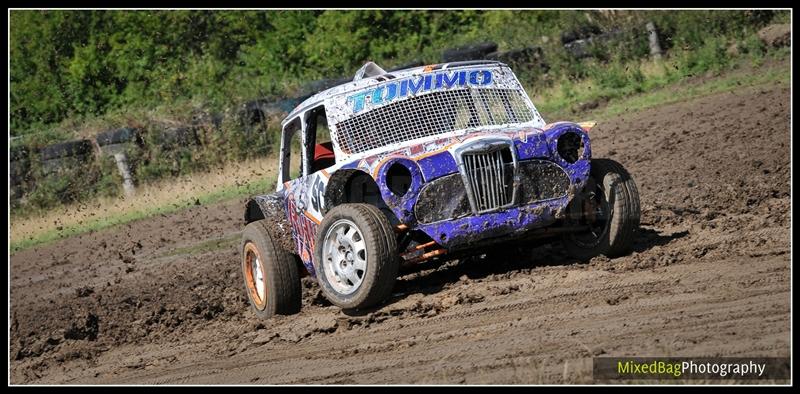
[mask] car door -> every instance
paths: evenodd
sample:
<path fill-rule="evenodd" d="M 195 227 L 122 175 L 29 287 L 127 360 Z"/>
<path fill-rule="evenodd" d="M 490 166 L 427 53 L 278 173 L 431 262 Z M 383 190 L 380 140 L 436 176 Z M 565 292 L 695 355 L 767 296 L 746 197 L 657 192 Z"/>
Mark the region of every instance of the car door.
<path fill-rule="evenodd" d="M 279 189 L 284 189 L 287 215 L 292 228 L 292 233 L 297 245 L 298 254 L 306 267 L 313 273 L 313 264 L 312 260 L 316 230 L 323 217 L 324 207 L 324 194 L 329 176 L 326 171 L 311 172 L 314 148 L 316 140 L 316 125 L 315 118 L 318 114 L 314 108 L 300 114 L 295 118 L 286 123 L 283 129 L 280 162 L 280 176 Z"/>

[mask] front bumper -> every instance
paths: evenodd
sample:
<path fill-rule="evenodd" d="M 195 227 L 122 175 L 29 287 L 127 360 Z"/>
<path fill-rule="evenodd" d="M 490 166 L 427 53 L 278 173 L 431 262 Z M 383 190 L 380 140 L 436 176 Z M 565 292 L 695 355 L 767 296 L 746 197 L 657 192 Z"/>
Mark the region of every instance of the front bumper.
<path fill-rule="evenodd" d="M 482 214 L 477 216 L 470 216 L 442 221 L 430 224 L 421 224 L 417 227 L 445 248 L 452 251 L 469 247 L 476 242 L 498 237 L 504 237 L 515 238 L 523 235 L 533 229 L 549 226 L 564 216 L 566 209 L 574 194 L 572 192 L 564 197 L 511 208 L 505 210 Z"/>
<path fill-rule="evenodd" d="M 503 186 L 506 190 L 503 194 L 508 202 L 507 206 L 488 210 L 493 211 L 516 206 L 524 206 L 548 200 L 553 200 L 567 195 L 571 182 L 568 174 L 562 167 L 550 161 L 533 159 L 520 162 L 515 174 L 512 164 L 507 164 L 505 169 L 506 179 L 502 182 L 508 186 Z M 464 175 L 457 173 L 439 178 L 430 182 L 422 187 L 415 207 L 415 216 L 418 222 L 425 224 L 429 224 L 444 220 L 450 220 L 483 213 L 472 208 L 469 199 L 469 192 Z"/>
<path fill-rule="evenodd" d="M 556 143 L 563 133 L 576 130 L 568 124 L 537 135 L 530 135 L 525 138 L 514 138 L 512 144 L 517 163 L 513 189 L 513 204 L 487 211 L 479 211 L 467 199 L 470 189 L 463 170 L 432 180 L 421 188 L 414 209 L 417 228 L 447 249 L 454 250 L 469 247 L 477 242 L 499 237 L 512 238 L 523 235 L 533 229 L 550 226 L 565 216 L 567 206 L 584 186 L 589 177 L 591 152 L 588 148 L 588 137 L 582 130 L 578 133 L 584 140 L 586 147 L 579 158 L 566 161 L 556 151 Z"/>
<path fill-rule="evenodd" d="M 565 215 L 568 204 L 585 185 L 589 176 L 591 151 L 588 134 L 573 123 L 560 123 L 543 130 L 536 129 L 502 133 L 487 133 L 468 136 L 447 150 L 419 157 L 392 159 L 386 161 L 377 179 L 386 203 L 400 221 L 409 225 L 411 229 L 422 231 L 448 250 L 458 250 L 492 238 L 523 235 L 530 230 L 550 226 Z M 401 197 L 395 196 L 385 187 L 387 167 L 394 162 L 401 163 L 408 168 L 412 176 L 412 183 L 407 193 Z M 567 132 L 577 133 L 581 138 L 583 150 L 578 157 L 567 161 L 559 155 L 557 146 L 560 137 Z M 509 193 L 509 180 L 506 176 L 513 172 L 513 192 Z M 475 166 L 475 154 L 482 155 Z M 511 151 L 511 155 L 504 154 L 503 149 Z M 464 155 L 474 155 L 467 160 Z M 494 204 L 486 204 L 487 198 Z"/>

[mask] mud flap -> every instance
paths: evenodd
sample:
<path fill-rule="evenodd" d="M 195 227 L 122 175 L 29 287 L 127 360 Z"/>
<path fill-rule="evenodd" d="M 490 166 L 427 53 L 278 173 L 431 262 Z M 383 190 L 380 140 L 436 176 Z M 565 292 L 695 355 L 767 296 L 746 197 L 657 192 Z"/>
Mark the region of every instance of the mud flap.
<path fill-rule="evenodd" d="M 277 192 L 275 193 L 255 196 L 251 198 L 246 202 L 244 215 L 245 225 L 256 220 L 265 220 L 268 224 L 277 244 L 289 253 L 296 254 L 296 244 L 292 235 L 291 226 L 285 211 L 285 206 L 283 192 Z"/>

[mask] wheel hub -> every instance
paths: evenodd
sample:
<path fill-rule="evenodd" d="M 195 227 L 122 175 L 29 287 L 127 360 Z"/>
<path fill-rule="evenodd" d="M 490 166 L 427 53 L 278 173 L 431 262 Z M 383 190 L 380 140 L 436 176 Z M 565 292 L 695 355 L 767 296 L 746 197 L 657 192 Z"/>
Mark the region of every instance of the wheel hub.
<path fill-rule="evenodd" d="M 609 220 L 613 207 L 609 205 L 606 195 L 605 185 L 603 185 L 602 180 L 596 181 L 591 179 L 587 186 L 591 187 L 583 200 L 582 221 L 589 226 L 589 230 L 585 233 L 571 235 L 575 243 L 587 246 L 596 245 L 608 230 Z"/>
<path fill-rule="evenodd" d="M 366 269 L 366 245 L 361 232 L 351 220 L 341 219 L 333 224 L 325 235 L 323 247 L 323 262 L 326 279 L 336 291 L 342 294 L 349 294 L 356 291 L 362 282 Z"/>

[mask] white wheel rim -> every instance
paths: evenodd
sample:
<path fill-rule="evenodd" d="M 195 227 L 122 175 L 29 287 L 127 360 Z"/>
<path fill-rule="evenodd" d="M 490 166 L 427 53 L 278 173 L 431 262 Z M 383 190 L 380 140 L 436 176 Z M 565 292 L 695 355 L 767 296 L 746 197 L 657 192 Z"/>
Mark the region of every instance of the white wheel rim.
<path fill-rule="evenodd" d="M 258 256 L 254 256 L 251 261 L 251 267 L 252 275 L 254 279 L 256 290 L 260 300 L 265 300 L 266 285 L 263 275 L 262 264 Z"/>
<path fill-rule="evenodd" d="M 360 287 L 366 273 L 367 261 L 367 250 L 363 235 L 359 228 L 351 220 L 341 219 L 331 225 L 324 238 L 323 247 L 323 262 L 324 270 L 327 281 L 336 292 L 344 295 L 353 293 Z"/>

